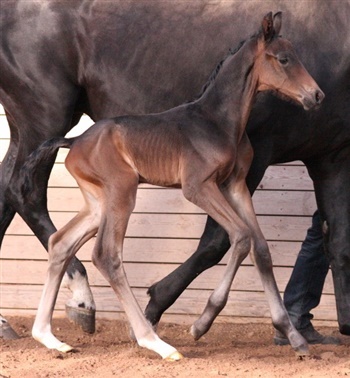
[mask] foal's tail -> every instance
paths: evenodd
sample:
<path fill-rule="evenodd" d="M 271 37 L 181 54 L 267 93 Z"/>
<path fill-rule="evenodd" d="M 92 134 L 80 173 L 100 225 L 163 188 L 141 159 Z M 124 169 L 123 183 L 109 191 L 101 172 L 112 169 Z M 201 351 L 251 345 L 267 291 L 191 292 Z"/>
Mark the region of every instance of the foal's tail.
<path fill-rule="evenodd" d="M 70 148 L 76 138 L 72 138 L 56 137 L 58 138 L 53 138 L 44 142 L 35 150 L 31 153 L 21 169 L 20 180 L 22 181 L 20 186 L 22 195 L 25 201 L 29 200 L 30 195 L 33 191 L 37 177 L 47 171 L 47 167 L 45 163 L 53 160 L 56 156 L 56 154 L 59 148 Z"/>

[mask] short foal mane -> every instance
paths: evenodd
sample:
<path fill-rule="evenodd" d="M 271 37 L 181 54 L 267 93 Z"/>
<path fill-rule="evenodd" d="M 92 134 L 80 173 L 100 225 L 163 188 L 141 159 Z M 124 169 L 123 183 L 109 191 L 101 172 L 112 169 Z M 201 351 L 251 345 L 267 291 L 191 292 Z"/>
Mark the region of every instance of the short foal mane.
<path fill-rule="evenodd" d="M 215 80 L 219 73 L 225 61 L 230 57 L 238 52 L 245 43 L 247 41 L 257 36 L 257 34 L 253 34 L 252 36 L 244 40 L 240 41 L 238 45 L 234 48 L 230 48 L 228 53 L 216 66 L 214 70 L 213 70 L 205 84 L 203 85 L 200 93 L 195 97 L 193 101 L 195 101 L 202 97 L 202 96 L 213 81 Z"/>

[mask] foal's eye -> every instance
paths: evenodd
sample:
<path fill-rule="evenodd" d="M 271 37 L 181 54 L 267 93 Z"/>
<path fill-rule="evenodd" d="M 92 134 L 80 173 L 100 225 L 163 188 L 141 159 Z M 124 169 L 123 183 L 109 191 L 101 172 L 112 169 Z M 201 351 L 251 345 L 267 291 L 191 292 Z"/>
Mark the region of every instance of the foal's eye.
<path fill-rule="evenodd" d="M 288 58 L 279 58 L 278 60 L 281 65 L 286 65 L 288 62 L 289 61 Z"/>

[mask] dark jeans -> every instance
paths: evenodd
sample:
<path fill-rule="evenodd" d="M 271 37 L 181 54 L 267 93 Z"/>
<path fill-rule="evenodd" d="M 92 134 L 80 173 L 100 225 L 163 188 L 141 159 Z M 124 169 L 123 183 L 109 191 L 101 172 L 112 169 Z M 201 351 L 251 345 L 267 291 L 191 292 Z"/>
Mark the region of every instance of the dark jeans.
<path fill-rule="evenodd" d="M 297 258 L 292 274 L 285 290 L 284 298 L 284 302 L 287 310 L 293 323 L 297 329 L 301 330 L 311 326 L 311 322 L 313 315 L 309 312 L 319 304 L 326 276 L 329 269 L 329 262 L 324 251 L 321 223 L 318 211 L 313 214 L 312 222 L 312 226 L 308 229 L 307 234 Z"/>

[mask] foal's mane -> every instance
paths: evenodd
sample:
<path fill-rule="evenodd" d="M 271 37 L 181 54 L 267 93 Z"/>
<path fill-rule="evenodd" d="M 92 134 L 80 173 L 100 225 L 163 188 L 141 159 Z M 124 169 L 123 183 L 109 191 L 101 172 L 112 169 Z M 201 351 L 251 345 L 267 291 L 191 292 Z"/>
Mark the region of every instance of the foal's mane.
<path fill-rule="evenodd" d="M 239 51 L 246 41 L 251 39 L 257 36 L 257 34 L 255 34 L 250 37 L 244 40 L 240 41 L 238 45 L 234 48 L 230 48 L 228 53 L 217 65 L 210 75 L 207 81 L 202 87 L 200 94 L 195 97 L 194 101 L 198 100 L 205 92 L 210 85 L 216 78 L 220 71 L 225 61 L 231 56 L 235 54 Z"/>

